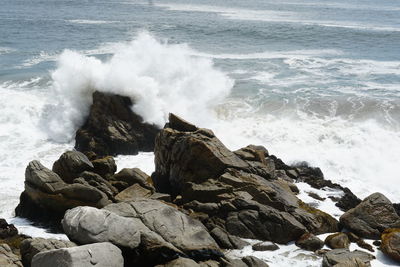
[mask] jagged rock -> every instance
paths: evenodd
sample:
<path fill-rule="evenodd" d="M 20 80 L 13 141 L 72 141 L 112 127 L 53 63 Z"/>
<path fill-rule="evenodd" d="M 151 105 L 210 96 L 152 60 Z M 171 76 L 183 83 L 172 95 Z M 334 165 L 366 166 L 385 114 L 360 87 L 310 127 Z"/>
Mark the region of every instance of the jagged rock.
<path fill-rule="evenodd" d="M 343 225 L 343 226 L 352 231 L 361 237 L 374 239 L 378 239 L 383 231 L 388 228 L 393 228 L 400 227 L 400 218 L 397 214 L 390 201 L 383 195 L 379 193 L 375 193 L 364 199 L 359 205 L 354 208 L 349 210 L 340 217 L 340 221 Z"/>
<path fill-rule="evenodd" d="M 125 189 L 117 195 L 116 195 L 115 199 L 120 202 L 129 201 L 149 197 L 151 196 L 153 192 L 143 187 L 138 184 L 135 184 Z"/>
<path fill-rule="evenodd" d="M 89 171 L 93 170 L 93 165 L 86 156 L 82 153 L 78 151 L 68 151 L 63 153 L 57 161 L 55 161 L 52 168 L 53 172 L 57 173 L 61 179 L 67 183 L 72 183 L 75 178 L 79 177 L 80 174 L 85 171 Z"/>
<path fill-rule="evenodd" d="M 76 133 L 76 141 L 75 148 L 79 151 L 86 153 L 93 152 L 98 156 L 104 156 L 121 154 L 126 155 L 134 155 L 141 151 L 153 151 L 154 145 L 154 140 L 156 135 L 159 130 L 155 125 L 144 123 L 142 118 L 131 110 L 133 103 L 130 98 L 118 95 L 98 92 L 93 92 L 93 101 L 88 118 L 85 123 Z"/>
<path fill-rule="evenodd" d="M 349 237 L 345 234 L 347 233 L 336 233 L 326 237 L 325 242 L 325 244 L 329 247 L 333 249 L 345 248 L 349 248 L 350 244 L 350 242 Z"/>
<path fill-rule="evenodd" d="M 241 249 L 245 246 L 249 244 L 249 243 L 235 236 L 229 234 L 225 231 L 218 227 L 213 228 L 210 232 L 211 235 L 221 248 L 226 249 Z"/>
<path fill-rule="evenodd" d="M 362 239 L 360 239 L 355 243 L 361 248 L 363 248 L 370 251 L 371 252 L 375 252 L 375 251 L 372 246 L 372 245 L 369 244 Z"/>
<path fill-rule="evenodd" d="M 356 259 L 364 264 L 366 265 L 364 266 L 370 267 L 370 261 L 376 258 L 372 255 L 368 253 L 361 251 L 356 250 L 354 251 L 350 251 L 347 249 L 334 249 L 324 254 L 323 259 L 322 266 L 325 267 L 332 267 L 337 265 L 338 264 L 343 264 L 345 263 Z"/>
<path fill-rule="evenodd" d="M 67 211 L 62 222 L 65 232 L 70 239 L 82 244 L 108 241 L 124 249 L 128 253 L 125 258 L 138 266 L 147 266 L 164 263 L 173 259 L 180 255 L 188 257 L 198 261 L 218 258 L 222 256 L 218 246 L 201 223 L 193 219 L 174 208 L 159 201 L 148 199 L 144 199 L 135 201 L 111 204 L 101 210 L 89 207 L 78 207 Z"/>
<path fill-rule="evenodd" d="M 124 182 L 126 185 L 125 189 L 135 184 L 139 184 L 142 187 L 152 191 L 156 191 L 155 190 L 151 183 L 151 177 L 149 176 L 138 168 L 124 168 L 110 179 L 111 181 L 115 181 Z"/>
<path fill-rule="evenodd" d="M 180 195 L 176 198 L 175 203 L 202 215 L 198 218 L 211 230 L 217 225 L 228 233 L 239 237 L 266 240 L 283 243 L 298 239 L 302 234 L 308 231 L 315 233 L 333 232 L 338 230 L 338 222 L 329 215 L 311 207 L 299 200 L 292 191 L 291 183 L 276 177 L 275 161 L 268 155 L 268 151 L 262 147 L 250 146 L 234 152 L 228 150 L 210 130 L 191 127 L 186 127 L 184 132 L 179 128 L 173 128 L 174 124 L 168 124 L 156 137 L 155 156 L 156 170 L 152 176 L 157 191 L 169 193 L 174 197 Z"/>
<path fill-rule="evenodd" d="M 107 179 L 113 175 L 114 175 L 117 169 L 117 167 L 114 158 L 111 156 L 101 158 L 91 161 L 94 167 L 93 172 L 94 172 Z"/>
<path fill-rule="evenodd" d="M 18 231 L 16 227 L 12 224 L 8 224 L 6 220 L 4 219 L 0 219 L 0 239 L 4 239 L 12 237 L 18 234 Z"/>
<path fill-rule="evenodd" d="M 380 247 L 382 252 L 398 262 L 400 262 L 400 228 L 395 228 L 393 229 L 386 229 L 381 236 L 382 242 Z"/>
<path fill-rule="evenodd" d="M 320 249 L 324 246 L 324 242 L 321 239 L 314 235 L 310 233 L 305 233 L 297 240 L 295 244 L 299 247 L 306 250 L 312 251 L 316 251 Z"/>
<path fill-rule="evenodd" d="M 9 267 L 21 267 L 23 266 L 19 256 L 13 253 L 12 249 L 6 244 L 0 244 L 0 266 Z"/>
<path fill-rule="evenodd" d="M 255 251 L 274 251 L 279 249 L 279 246 L 273 243 L 274 242 L 267 241 L 263 241 L 265 242 L 260 242 L 253 245 L 252 248 Z"/>
<path fill-rule="evenodd" d="M 344 188 L 344 194 L 335 205 L 341 209 L 341 210 L 346 212 L 347 211 L 350 209 L 354 208 L 361 203 L 361 200 L 351 192 L 348 188 Z"/>
<path fill-rule="evenodd" d="M 23 240 L 20 246 L 20 250 L 23 266 L 27 267 L 31 266 L 31 262 L 34 256 L 39 253 L 45 251 L 56 249 L 72 247 L 76 246 L 76 244 L 72 242 L 64 240 L 51 239 L 39 238 L 32 238 Z"/>
<path fill-rule="evenodd" d="M 120 249 L 111 243 L 103 242 L 105 243 L 99 243 L 60 249 L 51 250 L 38 253 L 33 258 L 32 263 L 32 267 L 73 267 L 77 266 L 82 267 L 88 267 L 92 266 L 101 267 L 124 267 L 124 260 Z"/>
<path fill-rule="evenodd" d="M 111 202 L 104 193 L 97 189 L 89 185 L 77 184 L 67 184 L 55 173 L 45 167 L 38 161 L 31 161 L 26 169 L 25 176 L 25 190 L 21 195 L 19 204 L 16 209 L 16 216 L 25 217 L 37 222 L 51 223 L 58 225 L 66 210 L 78 206 L 86 206 L 103 207 Z"/>
<path fill-rule="evenodd" d="M 105 194 L 110 200 L 114 200 L 114 195 L 118 194 L 118 190 L 113 186 L 106 180 L 99 175 L 93 172 L 90 172 L 86 171 L 82 173 L 81 173 L 79 178 L 74 179 L 74 183 L 78 183 L 91 186 L 94 187 Z"/>

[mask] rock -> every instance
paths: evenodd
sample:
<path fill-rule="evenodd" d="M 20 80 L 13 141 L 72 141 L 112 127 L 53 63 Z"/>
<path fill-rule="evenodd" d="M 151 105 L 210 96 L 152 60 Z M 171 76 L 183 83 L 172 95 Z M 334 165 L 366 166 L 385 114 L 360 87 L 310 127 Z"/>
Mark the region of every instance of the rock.
<path fill-rule="evenodd" d="M 82 267 L 88 267 L 92 266 L 101 267 L 124 267 L 124 260 L 120 249 L 111 243 L 103 242 L 105 243 L 98 243 L 81 246 L 51 250 L 38 253 L 33 258 L 32 263 L 32 267 L 73 267 L 77 266 Z"/>
<path fill-rule="evenodd" d="M 210 232 L 211 235 L 221 248 L 226 249 L 241 249 L 245 246 L 250 244 L 249 243 L 235 236 L 231 235 L 222 229 L 218 227 L 214 227 Z"/>
<path fill-rule="evenodd" d="M 10 247 L 6 244 L 0 244 L 0 266 L 9 267 L 21 267 L 23 266 L 21 262 L 20 258 L 18 255 L 14 254 Z"/>
<path fill-rule="evenodd" d="M 155 137 L 159 129 L 154 125 L 144 123 L 142 118 L 131 110 L 133 103 L 130 98 L 118 95 L 98 92 L 93 92 L 93 101 L 88 118 L 85 123 L 76 133 L 76 141 L 75 148 L 79 151 L 86 153 L 93 152 L 99 157 L 112 155 L 111 156 L 120 154 L 125 155 L 134 155 L 141 151 L 153 151 Z"/>
<path fill-rule="evenodd" d="M 376 258 L 372 255 L 368 253 L 361 251 L 356 250 L 351 252 L 347 249 L 334 249 L 324 254 L 323 259 L 322 266 L 325 267 L 329 267 L 336 266 L 336 264 L 343 264 L 349 261 L 357 259 L 357 260 L 361 262 L 367 266 L 371 266 L 370 263 L 371 259 L 372 260 Z"/>
<path fill-rule="evenodd" d="M 311 197 L 317 200 L 324 201 L 326 198 L 321 197 L 317 194 L 313 192 L 308 192 L 307 194 Z"/>
<path fill-rule="evenodd" d="M 159 201 L 148 199 L 144 199 L 136 201 L 112 204 L 101 210 L 89 207 L 80 207 L 67 211 L 62 222 L 65 232 L 70 239 L 82 244 L 97 242 L 110 242 L 129 251 L 127 258 L 132 261 L 132 265 L 137 264 L 138 266 L 164 263 L 173 259 L 179 255 L 188 257 L 197 261 L 201 260 L 216 259 L 222 256 L 218 246 L 201 223 L 193 219 L 174 208 Z"/>
<path fill-rule="evenodd" d="M 388 228 L 393 228 L 400 227 L 400 218 L 397 214 L 390 201 L 383 195 L 379 193 L 375 193 L 364 199 L 359 205 L 354 208 L 349 210 L 340 217 L 340 221 L 343 225 L 343 226 L 352 231 L 361 237 L 374 239 L 378 239 L 383 231 Z"/>
<path fill-rule="evenodd" d="M 165 264 L 161 265 L 154 266 L 157 267 L 199 267 L 201 266 L 194 261 L 192 259 L 179 257 L 179 258 L 173 260 Z"/>
<path fill-rule="evenodd" d="M 144 198 L 150 197 L 152 195 L 152 191 L 145 188 L 144 188 L 138 184 L 135 184 L 127 188 L 121 192 L 117 195 L 116 195 L 115 199 L 120 202 L 129 201 Z"/>
<path fill-rule="evenodd" d="M 268 241 L 263 241 L 265 242 L 260 242 L 253 245 L 252 248 L 255 251 L 274 251 L 279 249 L 279 246 L 272 242 Z"/>
<path fill-rule="evenodd" d="M 345 248 L 349 248 L 350 244 L 350 241 L 348 237 L 345 233 L 334 233 L 336 234 L 329 235 L 325 240 L 325 244 L 329 247 L 333 249 Z"/>
<path fill-rule="evenodd" d="M 321 239 L 314 235 L 310 233 L 305 233 L 297 240 L 295 244 L 299 247 L 303 249 L 311 251 L 315 251 L 320 249 L 324 246 L 324 242 Z"/>
<path fill-rule="evenodd" d="M 359 247 L 362 248 L 363 248 L 370 251 L 371 252 L 375 252 L 375 251 L 371 245 L 366 242 L 362 239 L 361 239 L 356 242 Z"/>
<path fill-rule="evenodd" d="M 353 259 L 350 259 L 346 261 L 339 263 L 333 266 L 336 267 L 367 267 L 371 265 L 368 262 L 367 264 L 365 263 L 361 260 L 357 258 Z"/>
<path fill-rule="evenodd" d="M 381 241 L 379 240 L 375 240 L 374 242 L 373 240 L 373 245 L 380 247 L 381 245 Z"/>
<path fill-rule="evenodd" d="M 211 130 L 206 129 L 192 128 L 181 131 L 179 127 L 174 128 L 174 123 L 166 126 L 156 137 L 155 154 L 156 171 L 151 175 L 157 191 L 168 193 L 175 199 L 174 203 L 197 214 L 202 214 L 198 216 L 211 232 L 216 225 L 229 234 L 243 238 L 249 238 L 284 243 L 297 239 L 307 231 L 319 234 L 338 230 L 338 222 L 329 215 L 311 207 L 299 200 L 292 191 L 292 183 L 277 177 L 274 161 L 265 148 L 254 146 L 249 146 L 234 152 L 227 149 Z"/>
<path fill-rule="evenodd" d="M 109 156 L 97 159 L 91 161 L 94 167 L 93 172 L 94 172 L 107 179 L 113 175 L 114 175 L 117 169 L 117 167 L 114 158 L 110 156 Z"/>
<path fill-rule="evenodd" d="M 149 176 L 138 168 L 124 168 L 119 172 L 112 177 L 110 181 L 118 181 L 126 183 L 127 186 L 124 189 L 135 184 L 139 184 L 142 187 L 149 190 L 154 191 L 156 191 L 155 190 L 151 183 L 151 177 Z"/>
<path fill-rule="evenodd" d="M 344 188 L 344 194 L 335 205 L 341 209 L 341 210 L 346 212 L 347 211 L 350 209 L 354 208 L 361 203 L 361 200 L 351 192 L 348 188 Z"/>
<path fill-rule="evenodd" d="M 72 247 L 76 246 L 76 244 L 72 242 L 64 240 L 51 239 L 39 238 L 29 238 L 21 242 L 20 249 L 21 256 L 23 265 L 27 267 L 31 266 L 31 262 L 34 256 L 39 253 L 45 251 L 56 249 Z"/>
<path fill-rule="evenodd" d="M 172 113 L 170 113 L 169 116 L 168 121 L 169 119 L 168 126 L 179 131 L 186 132 L 193 132 L 199 129 L 194 125 L 188 122 Z"/>
<path fill-rule="evenodd" d="M 82 153 L 78 151 L 68 151 L 63 153 L 58 160 L 54 162 L 52 170 L 59 175 L 60 178 L 67 183 L 72 183 L 75 178 L 79 177 L 80 174 L 85 171 L 89 171 L 93 170 L 93 165 L 86 156 Z"/>
<path fill-rule="evenodd" d="M 382 242 L 380 247 L 382 252 L 398 262 L 400 262 L 400 230 L 399 228 L 395 228 L 393 229 L 386 229 L 383 233 L 381 237 Z"/>
<path fill-rule="evenodd" d="M 16 227 L 12 224 L 8 224 L 6 220 L 4 219 L 0 219 L 0 239 L 4 239 L 12 237 L 18 234 L 18 231 Z"/>
<path fill-rule="evenodd" d="M 26 169 L 25 176 L 25 190 L 21 195 L 20 202 L 15 211 L 17 216 L 25 217 L 34 221 L 58 226 L 66 210 L 78 206 L 86 206 L 103 207 L 111 202 L 103 192 L 89 185 L 77 184 L 67 184 L 55 173 L 45 167 L 39 161 L 31 161 Z"/>
<path fill-rule="evenodd" d="M 92 186 L 101 191 L 111 200 L 114 200 L 114 195 L 118 194 L 118 190 L 106 180 L 104 179 L 99 175 L 93 172 L 90 172 L 86 171 L 82 173 L 81 173 L 79 178 L 74 179 L 74 183 L 80 183 L 86 185 Z"/>
<path fill-rule="evenodd" d="M 267 264 L 261 260 L 253 256 L 247 256 L 240 259 L 223 259 L 221 263 L 221 267 L 268 267 L 268 264 Z"/>

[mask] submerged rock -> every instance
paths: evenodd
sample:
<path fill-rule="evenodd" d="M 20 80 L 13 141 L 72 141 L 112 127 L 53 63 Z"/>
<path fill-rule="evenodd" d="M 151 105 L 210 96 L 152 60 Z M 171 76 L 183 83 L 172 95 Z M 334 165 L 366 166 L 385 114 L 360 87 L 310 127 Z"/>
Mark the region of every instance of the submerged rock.
<path fill-rule="evenodd" d="M 299 200 L 293 192 L 289 182 L 276 177 L 275 160 L 268 156 L 268 152 L 265 148 L 257 146 L 249 146 L 240 150 L 233 152 L 226 148 L 211 130 L 194 127 L 175 115 L 169 115 L 172 121 L 157 135 L 155 150 L 155 161 L 156 169 L 152 176 L 155 187 L 158 191 L 168 193 L 174 196 L 180 195 L 178 204 L 187 209 L 193 210 L 201 219 L 210 231 L 217 226 L 231 235 L 248 238 L 273 241 L 279 243 L 286 243 L 293 240 L 297 240 L 302 234 L 308 231 L 315 233 L 333 232 L 338 230 L 338 222 L 329 215 L 311 207 Z"/>
<path fill-rule="evenodd" d="M 386 229 L 383 233 L 381 237 L 382 241 L 380 247 L 383 253 L 387 255 L 398 262 L 400 262 L 400 228 L 396 228 L 394 229 Z"/>
<path fill-rule="evenodd" d="M 105 243 L 98 243 L 81 246 L 51 250 L 38 253 L 33 258 L 32 263 L 32 267 L 73 267 L 77 266 L 88 267 L 92 266 L 101 267 L 124 267 L 124 260 L 120 249 L 111 243 L 103 242 Z"/>
<path fill-rule="evenodd" d="M 86 154 L 95 153 L 97 157 L 122 154 L 123 155 L 134 155 L 141 151 L 153 151 L 154 145 L 154 140 L 156 135 L 159 130 L 155 125 L 144 123 L 142 118 L 131 110 L 133 103 L 129 97 L 95 91 L 93 94 L 93 101 L 88 118 L 85 123 L 76 133 L 76 141 L 75 148 L 79 151 L 86 153 Z"/>
<path fill-rule="evenodd" d="M 388 228 L 400 228 L 400 218 L 396 212 L 391 202 L 381 193 L 374 193 L 366 198 L 358 205 L 354 208 L 349 210 L 340 217 L 340 221 L 343 225 L 343 226 L 352 231 L 361 237 L 375 239 L 379 239 L 382 232 Z"/>

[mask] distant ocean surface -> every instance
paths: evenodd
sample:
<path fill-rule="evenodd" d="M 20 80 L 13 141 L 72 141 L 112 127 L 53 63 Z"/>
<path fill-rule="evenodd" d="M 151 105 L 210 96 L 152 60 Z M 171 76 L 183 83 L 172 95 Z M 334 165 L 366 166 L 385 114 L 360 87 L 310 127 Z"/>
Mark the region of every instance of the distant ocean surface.
<path fill-rule="evenodd" d="M 396 0 L 375 1 L 365 0 L 285 0 L 281 1 L 263 0 L 153 1 L 97 0 L 0 0 L 0 217 L 11 218 L 24 186 L 24 170 L 30 160 L 37 159 L 50 168 L 63 151 L 73 147 L 75 131 L 83 122 L 90 106 L 90 95 L 95 90 L 122 94 L 132 97 L 137 104 L 132 108 L 147 121 L 163 126 L 169 112 L 174 112 L 202 127 L 211 128 L 229 148 L 234 149 L 250 144 L 261 144 L 288 163 L 303 161 L 321 168 L 327 178 L 348 187 L 361 198 L 379 190 L 395 203 L 400 201 L 400 2 Z M 146 170 L 151 173 L 152 155 L 143 154 L 125 160 L 126 164 L 150 166 Z"/>

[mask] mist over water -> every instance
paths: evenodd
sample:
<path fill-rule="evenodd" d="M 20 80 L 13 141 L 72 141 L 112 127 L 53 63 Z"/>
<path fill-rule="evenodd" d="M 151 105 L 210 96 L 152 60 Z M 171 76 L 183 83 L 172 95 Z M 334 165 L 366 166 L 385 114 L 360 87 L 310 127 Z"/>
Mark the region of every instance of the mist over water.
<path fill-rule="evenodd" d="M 236 149 L 251 144 L 261 144 L 288 163 L 303 161 L 321 168 L 327 178 L 348 187 L 361 198 L 377 191 L 384 193 L 394 202 L 400 202 L 397 183 L 399 178 L 400 154 L 400 55 L 397 50 L 400 39 L 400 6 L 395 0 L 383 3 L 346 1 L 288 1 L 280 3 L 259 1 L 230 1 L 154 1 L 150 2 L 110 1 L 83 2 L 79 1 L 33 1 L 31 7 L 20 1 L 5 0 L 5 10 L 0 11 L 0 47 L 0 217 L 10 218 L 23 188 L 24 170 L 30 160 L 38 159 L 48 167 L 64 150 L 73 148 L 75 130 L 84 122 L 90 108 L 92 92 L 96 90 L 130 96 L 136 104 L 131 108 L 143 117 L 145 121 L 163 126 L 169 112 L 173 112 L 202 127 L 211 128 L 229 148 Z M 142 162 L 145 170 L 151 171 L 151 155 L 146 154 L 131 161 L 135 164 Z M 55 5 L 53 14 L 46 12 L 48 5 Z M 104 15 L 95 11 L 100 8 L 108 10 Z M 120 164 L 129 164 L 129 159 L 122 158 Z"/>

